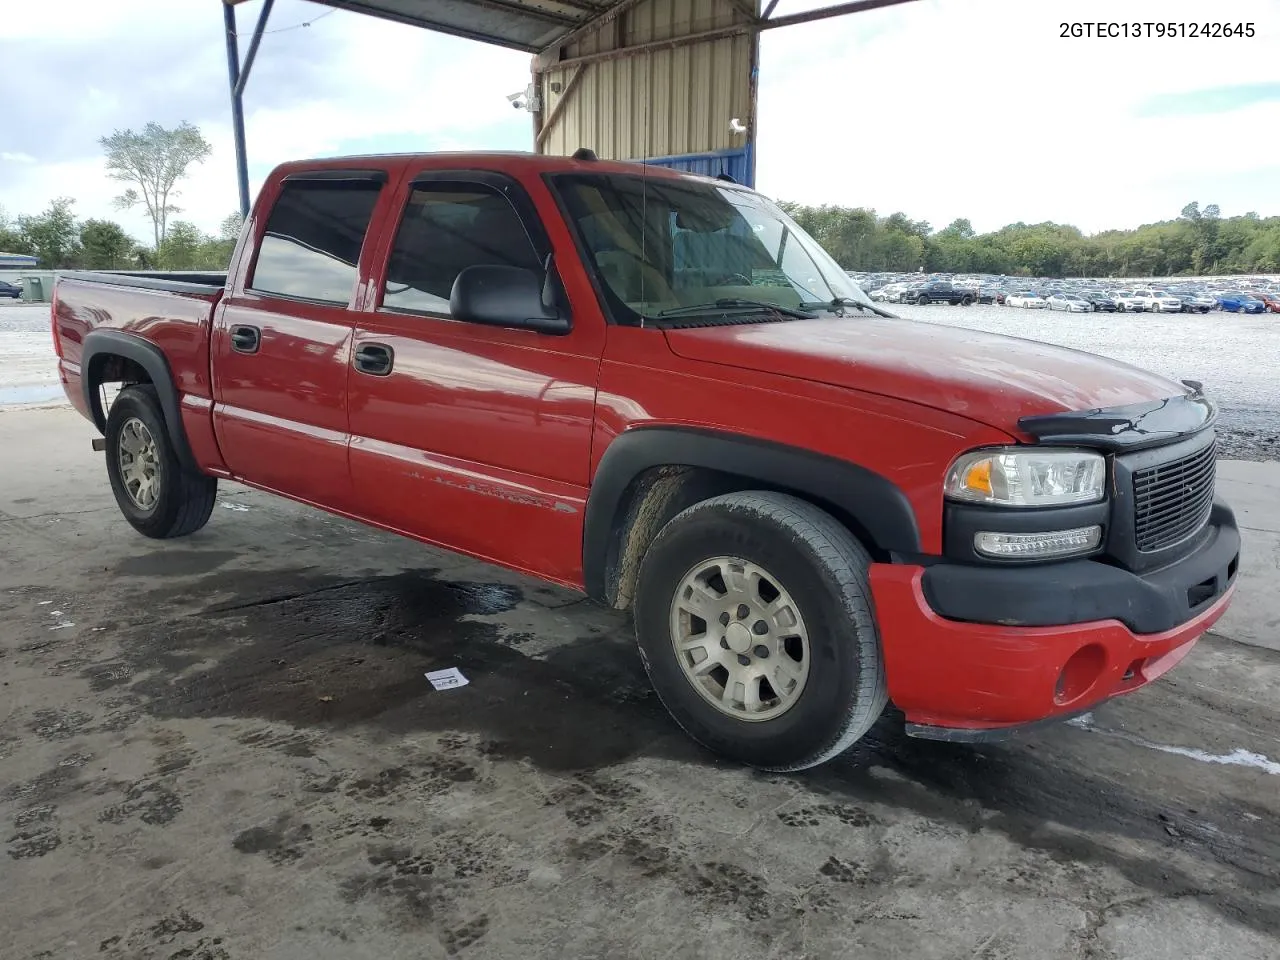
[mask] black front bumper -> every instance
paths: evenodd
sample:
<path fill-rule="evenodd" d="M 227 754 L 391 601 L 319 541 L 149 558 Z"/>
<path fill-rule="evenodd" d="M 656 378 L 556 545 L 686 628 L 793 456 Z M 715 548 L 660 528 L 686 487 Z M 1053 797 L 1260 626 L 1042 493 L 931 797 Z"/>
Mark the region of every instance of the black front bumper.
<path fill-rule="evenodd" d="M 1022 626 L 1056 626 L 1108 619 L 1118 620 L 1137 634 L 1155 634 L 1170 630 L 1195 616 L 1223 594 L 1236 578 L 1240 547 L 1239 533 L 1232 510 L 1221 501 L 1215 503 L 1209 520 L 1190 552 L 1162 568 L 1136 573 L 1102 559 L 1084 559 L 1024 566 L 978 565 L 941 561 L 926 567 L 922 590 L 936 614 L 955 621 Z"/>

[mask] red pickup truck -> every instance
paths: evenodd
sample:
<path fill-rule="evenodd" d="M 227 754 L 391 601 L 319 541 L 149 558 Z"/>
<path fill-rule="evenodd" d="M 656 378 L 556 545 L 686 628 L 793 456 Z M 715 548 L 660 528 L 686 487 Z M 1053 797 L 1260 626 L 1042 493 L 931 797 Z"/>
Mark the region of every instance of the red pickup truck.
<path fill-rule="evenodd" d="M 1236 582 L 1240 538 L 1231 509 L 1215 497 L 1215 405 L 1192 380 L 1179 383 L 1083 352 L 898 318 L 873 305 L 824 250 L 769 199 L 732 182 L 599 159 L 585 150 L 570 157 L 470 154 L 362 157 L 282 164 L 266 181 L 225 276 L 66 275 L 56 285 L 53 321 L 61 377 L 70 400 L 102 431 L 108 476 L 125 519 L 150 538 L 189 535 L 206 524 L 222 477 L 574 589 L 633 614 L 641 660 L 674 720 L 709 749 L 764 769 L 795 770 L 828 760 L 858 740 L 893 701 L 914 735 L 952 740 L 997 737 L 1028 723 L 1071 716 L 1150 682 L 1177 663 L 1226 608 Z M 107 406 L 103 384 L 121 385 Z"/>

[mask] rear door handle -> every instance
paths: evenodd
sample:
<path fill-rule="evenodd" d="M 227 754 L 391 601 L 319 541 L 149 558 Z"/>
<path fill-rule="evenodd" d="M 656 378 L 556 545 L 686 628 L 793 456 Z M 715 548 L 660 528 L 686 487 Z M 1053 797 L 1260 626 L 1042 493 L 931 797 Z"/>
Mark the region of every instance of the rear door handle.
<path fill-rule="evenodd" d="M 260 345 L 261 337 L 259 328 L 252 326 L 241 325 L 232 327 L 230 337 L 233 350 L 241 353 L 252 354 L 257 352 Z"/>
<path fill-rule="evenodd" d="M 361 345 L 356 349 L 353 360 L 355 368 L 360 372 L 378 376 L 387 376 L 393 369 L 393 352 L 391 348 L 385 345 L 376 343 L 366 343 Z"/>

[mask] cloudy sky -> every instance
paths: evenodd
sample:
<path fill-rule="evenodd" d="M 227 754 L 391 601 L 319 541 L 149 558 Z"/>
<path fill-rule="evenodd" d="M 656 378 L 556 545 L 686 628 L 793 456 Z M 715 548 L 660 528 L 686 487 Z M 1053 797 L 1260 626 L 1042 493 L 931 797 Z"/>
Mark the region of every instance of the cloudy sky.
<path fill-rule="evenodd" d="M 983 231 L 1017 220 L 1072 222 L 1088 232 L 1173 217 L 1188 200 L 1220 204 L 1224 214 L 1280 215 L 1280 0 L 922 0 L 902 6 L 766 33 L 762 43 L 757 187 L 776 198 L 870 206 L 884 215 L 897 209 L 939 227 L 962 215 Z M 183 187 L 184 217 L 211 231 L 237 204 L 219 0 L 42 0 L 27 16 L 9 17 L 0 36 L 0 75 L 7 122 L 0 129 L 0 205 L 10 215 L 39 212 L 55 195 L 73 196 L 79 216 L 113 216 L 142 239 L 150 234 L 142 215 L 113 211 L 110 200 L 121 188 L 106 178 L 97 139 L 119 128 L 190 121 L 201 127 L 215 151 Z M 246 105 L 252 191 L 274 164 L 287 159 L 377 150 L 530 149 L 530 115 L 512 110 L 504 97 L 528 82 L 529 56 L 404 27 L 296 0 L 278 0 L 248 88 Z M 1257 24 L 1254 39 L 1060 39 L 1063 20 L 1202 21 L 1207 18 Z M 818 0 L 780 0 L 778 15 L 822 5 Z M 238 8 L 247 34 L 260 3 L 250 0 Z"/>

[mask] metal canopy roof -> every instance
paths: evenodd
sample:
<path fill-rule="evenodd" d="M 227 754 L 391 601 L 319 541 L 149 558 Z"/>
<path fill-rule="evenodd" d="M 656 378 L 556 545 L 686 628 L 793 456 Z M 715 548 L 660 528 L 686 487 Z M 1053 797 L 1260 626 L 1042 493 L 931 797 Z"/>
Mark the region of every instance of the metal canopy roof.
<path fill-rule="evenodd" d="M 619 0 L 314 0 L 325 5 L 531 53 L 544 49 L 569 33 L 618 5 Z"/>
<path fill-rule="evenodd" d="M 739 12 L 732 25 L 699 31 L 690 24 L 675 36 L 567 57 L 564 51 L 583 38 L 598 32 L 637 5 L 641 0 L 311 0 L 316 4 L 535 54 L 532 66 L 535 75 L 571 64 L 579 69 L 589 62 L 635 56 L 740 35 L 757 35 L 760 31 L 906 3 L 914 0 L 848 0 L 794 14 L 773 16 L 780 0 L 727 0 Z M 243 114 L 243 93 L 275 1 L 262 0 L 255 28 L 242 61 L 235 9 L 246 0 L 222 0 L 241 212 L 249 215 L 249 190 Z M 669 0 L 676 8 L 692 8 L 698 0 Z"/>
<path fill-rule="evenodd" d="M 564 42 L 570 35 L 599 21 L 606 21 L 634 4 L 636 0 L 312 0 L 319 4 L 531 53 L 539 53 Z M 912 0 L 856 0 L 790 15 L 770 17 L 779 0 L 735 0 L 756 29 L 768 29 L 904 3 Z M 756 12 L 762 5 L 765 11 L 757 20 Z M 243 0 L 225 0 L 237 4 Z"/>

